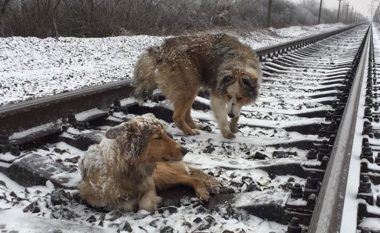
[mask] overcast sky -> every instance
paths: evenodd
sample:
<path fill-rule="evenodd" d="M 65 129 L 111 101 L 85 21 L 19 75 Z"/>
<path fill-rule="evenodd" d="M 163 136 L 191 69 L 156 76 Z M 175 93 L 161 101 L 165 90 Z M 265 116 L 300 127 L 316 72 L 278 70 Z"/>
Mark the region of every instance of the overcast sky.
<path fill-rule="evenodd" d="M 374 12 L 380 1 L 380 0 L 343 0 L 342 3 L 342 5 L 349 3 L 349 5 L 354 7 L 354 10 L 362 14 L 363 16 L 370 17 L 371 12 L 369 11 L 371 3 L 372 1 L 373 3 L 373 12 Z M 337 9 L 339 4 L 339 1 L 337 0 L 323 0 L 323 5 L 325 8 L 334 9 L 334 8 Z M 346 7 L 344 7 L 343 10 L 346 11 Z M 300 0 L 292 0 L 297 2 Z M 319 0 L 314 0 L 319 2 L 321 1 Z"/>

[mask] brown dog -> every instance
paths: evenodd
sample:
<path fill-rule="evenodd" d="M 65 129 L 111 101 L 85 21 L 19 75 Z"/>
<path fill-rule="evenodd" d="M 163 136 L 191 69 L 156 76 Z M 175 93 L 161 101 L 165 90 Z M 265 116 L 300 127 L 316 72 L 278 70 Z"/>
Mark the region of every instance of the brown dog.
<path fill-rule="evenodd" d="M 156 186 L 160 189 L 181 184 L 193 187 L 198 197 L 203 200 L 207 201 L 210 193 L 217 193 L 219 189 L 219 184 L 217 180 L 199 170 L 187 167 L 184 162 L 158 162 L 162 161 L 179 161 L 187 151 L 173 140 L 165 131 L 162 124 L 151 114 L 146 114 L 109 129 L 106 133 L 106 137 L 99 144 L 91 146 L 80 161 L 79 165 L 83 180 L 79 186 L 80 196 L 94 207 L 118 208 L 128 210 L 143 209 L 149 211 L 155 211 L 160 200 L 156 193 Z"/>
<path fill-rule="evenodd" d="M 234 138 L 234 134 L 237 130 L 237 124 L 242 106 L 249 104 L 256 100 L 262 76 L 260 65 L 255 53 L 251 48 L 240 43 L 236 38 L 223 34 L 211 35 L 180 37 L 175 37 L 166 40 L 161 47 L 152 47 L 142 54 L 135 67 L 134 76 L 135 96 L 139 99 L 143 99 L 158 87 L 162 92 L 174 105 L 173 119 L 176 124 L 185 134 L 192 135 L 199 134 L 199 126 L 195 124 L 191 116 L 191 108 L 194 100 L 201 86 L 209 88 L 211 93 L 211 106 L 224 138 Z M 227 114 L 232 119 L 229 125 Z"/>

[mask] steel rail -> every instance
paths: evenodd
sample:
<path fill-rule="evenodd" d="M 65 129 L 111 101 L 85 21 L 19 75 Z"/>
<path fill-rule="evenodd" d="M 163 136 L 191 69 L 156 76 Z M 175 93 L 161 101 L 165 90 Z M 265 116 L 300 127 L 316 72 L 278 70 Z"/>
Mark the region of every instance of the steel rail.
<path fill-rule="evenodd" d="M 77 90 L 27 101 L 0 107 L 0 129 L 7 134 L 26 129 L 39 125 L 57 120 L 66 117 L 71 113 L 75 113 L 94 108 L 109 108 L 115 99 L 120 99 L 130 96 L 132 89 L 131 80 L 123 80 L 102 85 Z"/>
<path fill-rule="evenodd" d="M 93 108 L 109 107 L 115 99 L 121 99 L 129 96 L 133 89 L 130 80 L 124 80 L 93 87 L 85 88 L 52 96 L 43 97 L 38 99 L 2 106 L 0 106 L 0 133 L 5 135 L 24 130 L 36 126 L 50 122 L 55 121 L 60 118 L 65 118 L 71 113 L 75 113 Z M 304 46 L 351 29 L 362 24 L 358 24 L 331 31 L 281 44 L 262 48 L 256 51 L 261 60 L 266 57 L 272 57 Z"/>
<path fill-rule="evenodd" d="M 362 23 L 358 24 L 349 26 L 339 29 L 330 31 L 316 35 L 309 36 L 304 38 L 291 41 L 275 45 L 276 46 L 270 46 L 257 49 L 256 52 L 260 59 L 261 60 L 265 60 L 265 58 L 270 57 L 276 56 L 280 54 L 286 53 L 287 51 L 295 49 L 311 44 L 329 37 L 340 33 L 351 29 L 355 27 L 364 24 Z"/>
<path fill-rule="evenodd" d="M 357 114 L 360 97 L 360 90 L 363 80 L 365 69 L 365 64 L 369 57 L 369 48 L 372 32 L 370 26 L 365 36 L 361 47 L 363 48 L 360 57 L 353 83 L 337 134 L 326 171 L 323 180 L 322 185 L 309 227 L 309 233 L 324 233 L 339 232 L 341 224 L 343 207 L 351 156 L 353 138 L 355 131 Z"/>

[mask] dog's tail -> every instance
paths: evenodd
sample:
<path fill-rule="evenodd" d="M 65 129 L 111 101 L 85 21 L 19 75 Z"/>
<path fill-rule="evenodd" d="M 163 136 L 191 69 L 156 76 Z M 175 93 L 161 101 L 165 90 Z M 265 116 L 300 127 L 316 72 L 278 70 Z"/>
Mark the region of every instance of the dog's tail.
<path fill-rule="evenodd" d="M 160 47 L 150 47 L 141 55 L 135 66 L 134 73 L 134 96 L 141 102 L 147 97 L 152 94 L 152 93 L 157 87 L 154 77 L 157 63 L 161 60 L 160 57 Z"/>

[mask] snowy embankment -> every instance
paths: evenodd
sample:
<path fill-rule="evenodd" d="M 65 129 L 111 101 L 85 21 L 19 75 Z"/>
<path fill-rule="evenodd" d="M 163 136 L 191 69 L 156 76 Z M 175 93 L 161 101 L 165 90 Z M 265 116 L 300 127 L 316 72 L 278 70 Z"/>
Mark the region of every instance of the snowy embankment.
<path fill-rule="evenodd" d="M 13 103 L 55 94 L 91 86 L 98 85 L 119 80 L 131 78 L 133 73 L 133 67 L 140 53 L 149 46 L 159 45 L 165 37 L 145 36 L 125 36 L 105 38 L 50 38 L 42 39 L 31 37 L 24 38 L 20 37 L 0 38 L 0 106 Z M 297 26 L 279 29 L 262 29 L 243 35 L 236 35 L 241 41 L 255 49 L 289 41 L 306 36 L 343 27 L 344 24 L 326 24 L 308 27 Z"/>

